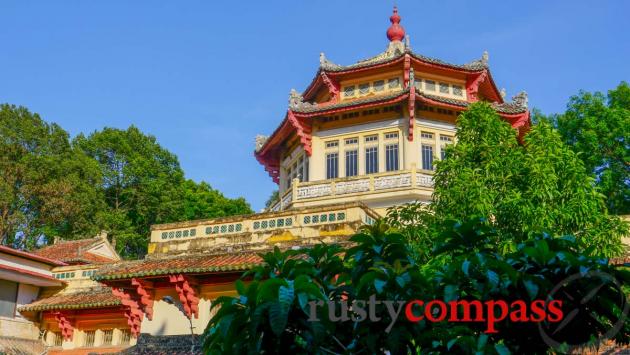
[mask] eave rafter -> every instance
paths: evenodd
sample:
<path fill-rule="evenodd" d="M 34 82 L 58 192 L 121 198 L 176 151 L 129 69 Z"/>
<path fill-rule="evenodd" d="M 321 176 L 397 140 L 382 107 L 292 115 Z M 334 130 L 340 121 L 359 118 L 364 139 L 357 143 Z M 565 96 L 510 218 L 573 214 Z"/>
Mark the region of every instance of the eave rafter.
<path fill-rule="evenodd" d="M 199 318 L 199 301 L 198 292 L 196 288 L 197 284 L 196 280 L 192 277 L 181 274 L 169 275 L 169 282 L 174 285 L 179 297 L 181 303 L 187 316 L 192 320 L 192 317 Z"/>
<path fill-rule="evenodd" d="M 377 100 L 365 103 L 361 103 L 340 107 L 332 107 L 313 112 L 309 112 L 299 113 L 299 117 L 306 118 L 312 118 L 334 114 L 356 110 L 364 109 L 379 106 L 397 103 L 406 99 L 409 94 L 409 90 L 405 90 L 397 96 L 381 100 Z"/>
<path fill-rule="evenodd" d="M 509 123 L 512 127 L 518 131 L 519 140 L 522 142 L 524 136 L 529 129 L 531 124 L 530 117 L 530 112 L 526 110 L 522 112 L 513 114 L 502 112 L 498 112 L 496 113 Z M 416 99 L 426 104 L 451 109 L 462 112 L 468 108 L 464 106 L 460 106 L 439 101 L 432 99 L 422 95 L 415 95 Z"/>

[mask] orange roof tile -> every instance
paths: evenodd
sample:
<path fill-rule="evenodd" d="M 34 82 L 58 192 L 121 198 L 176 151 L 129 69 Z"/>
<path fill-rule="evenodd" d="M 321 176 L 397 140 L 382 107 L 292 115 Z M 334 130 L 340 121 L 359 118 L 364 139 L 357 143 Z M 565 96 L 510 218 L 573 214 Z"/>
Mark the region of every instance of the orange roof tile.
<path fill-rule="evenodd" d="M 60 260 L 66 262 L 74 264 L 85 264 L 110 262 L 114 261 L 114 259 L 94 254 L 86 250 L 98 243 L 104 241 L 99 237 L 95 238 L 83 239 L 76 240 L 60 241 L 52 245 L 33 251 L 34 254 L 52 259 Z"/>
<path fill-rule="evenodd" d="M 18 311 L 40 311 L 47 310 L 70 309 L 101 308 L 121 305 L 120 300 L 112 294 L 110 287 L 97 287 L 96 288 L 84 289 L 76 292 L 68 293 L 60 293 L 44 298 L 35 301 L 26 305 L 18 307 Z"/>
<path fill-rule="evenodd" d="M 105 280 L 128 279 L 133 277 L 154 276 L 166 275 L 176 273 L 206 273 L 228 271 L 244 271 L 262 263 L 262 258 L 255 253 L 234 253 L 236 254 L 212 255 L 203 254 L 185 255 L 175 257 L 121 262 L 107 265 L 98 270 L 96 274 L 93 278 L 96 280 Z"/>

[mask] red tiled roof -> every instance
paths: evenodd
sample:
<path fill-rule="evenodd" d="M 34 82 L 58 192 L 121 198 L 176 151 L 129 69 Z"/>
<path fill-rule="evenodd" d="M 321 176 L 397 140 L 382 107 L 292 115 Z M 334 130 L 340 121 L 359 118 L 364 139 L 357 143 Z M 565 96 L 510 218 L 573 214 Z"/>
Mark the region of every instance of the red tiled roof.
<path fill-rule="evenodd" d="M 168 258 L 150 259 L 123 262 L 107 265 L 98 270 L 96 274 L 93 278 L 96 280 L 105 280 L 128 279 L 133 277 L 156 276 L 166 275 L 176 273 L 206 273 L 228 271 L 244 271 L 262 263 L 262 258 L 255 253 L 234 253 L 236 254 L 213 255 L 200 254 L 186 255 Z"/>
<path fill-rule="evenodd" d="M 66 261 L 69 263 L 78 263 L 91 264 L 110 263 L 115 260 L 111 258 L 89 252 L 84 252 L 86 253 L 81 254 L 81 256 L 75 259 L 67 259 Z"/>
<path fill-rule="evenodd" d="M 101 308 L 121 305 L 120 300 L 112 294 L 110 287 L 97 287 L 96 288 L 84 289 L 76 292 L 68 293 L 60 293 L 44 298 L 35 301 L 26 305 L 18 307 L 18 311 L 41 311 L 46 310 L 69 309 Z"/>
<path fill-rule="evenodd" d="M 109 262 L 116 260 L 88 252 L 87 249 L 104 240 L 97 236 L 96 238 L 82 239 L 77 240 L 61 241 L 49 246 L 33 251 L 35 254 L 49 258 L 59 260 L 70 263 L 88 263 L 86 264 Z"/>
<path fill-rule="evenodd" d="M 46 257 L 38 254 L 34 252 L 32 253 L 27 252 L 0 245 L 0 252 L 2 252 L 16 256 L 22 257 L 30 260 L 39 261 L 50 265 L 59 266 L 63 266 L 67 264 L 64 262 Z"/>

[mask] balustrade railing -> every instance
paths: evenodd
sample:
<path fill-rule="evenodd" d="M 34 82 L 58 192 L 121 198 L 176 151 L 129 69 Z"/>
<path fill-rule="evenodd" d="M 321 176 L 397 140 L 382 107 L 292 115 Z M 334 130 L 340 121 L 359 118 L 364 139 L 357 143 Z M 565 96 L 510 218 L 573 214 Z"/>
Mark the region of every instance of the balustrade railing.
<path fill-rule="evenodd" d="M 293 204 L 300 201 L 325 197 L 333 197 L 354 194 L 367 193 L 371 191 L 378 192 L 408 188 L 432 188 L 433 184 L 432 171 L 418 170 L 414 168 L 408 170 L 402 170 L 384 173 L 359 176 L 329 180 L 325 180 L 306 182 L 300 182 L 296 178 L 292 183 L 291 189 L 290 187 L 271 210 L 276 211 L 288 208 Z"/>

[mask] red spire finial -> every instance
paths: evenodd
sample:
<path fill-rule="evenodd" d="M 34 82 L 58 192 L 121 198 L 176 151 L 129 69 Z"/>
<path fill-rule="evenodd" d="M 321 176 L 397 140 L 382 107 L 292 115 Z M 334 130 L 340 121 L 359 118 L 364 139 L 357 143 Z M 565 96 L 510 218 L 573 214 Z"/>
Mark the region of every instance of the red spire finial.
<path fill-rule="evenodd" d="M 394 6 L 393 10 L 393 14 L 390 18 L 392 25 L 388 28 L 387 32 L 387 36 L 390 41 L 402 41 L 405 36 L 405 31 L 403 27 L 399 25 L 401 18 L 398 14 L 397 6 Z"/>

